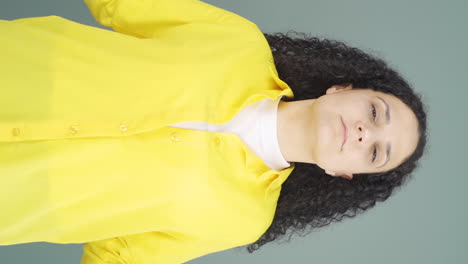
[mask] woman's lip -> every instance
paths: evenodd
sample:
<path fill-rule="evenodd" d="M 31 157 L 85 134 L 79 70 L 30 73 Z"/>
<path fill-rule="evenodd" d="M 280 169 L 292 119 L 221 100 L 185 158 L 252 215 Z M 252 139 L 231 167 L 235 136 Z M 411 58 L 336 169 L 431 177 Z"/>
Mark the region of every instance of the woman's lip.
<path fill-rule="evenodd" d="M 340 116 L 341 121 L 343 126 L 343 141 L 341 146 L 341 150 L 342 150 L 345 143 L 346 143 L 347 137 L 347 128 L 345 123 L 342 117 Z"/>

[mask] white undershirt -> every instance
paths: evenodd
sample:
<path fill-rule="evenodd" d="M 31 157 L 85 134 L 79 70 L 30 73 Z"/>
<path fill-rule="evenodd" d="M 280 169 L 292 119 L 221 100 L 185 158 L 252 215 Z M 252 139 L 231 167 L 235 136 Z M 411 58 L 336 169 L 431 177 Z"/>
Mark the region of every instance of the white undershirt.
<path fill-rule="evenodd" d="M 285 159 L 280 151 L 277 134 L 277 115 L 279 103 L 282 97 L 274 101 L 269 98 L 259 101 L 241 110 L 236 116 L 226 123 L 217 125 L 204 122 L 183 122 L 174 124 L 168 126 L 190 129 L 202 130 L 214 132 L 225 132 L 237 134 L 249 148 L 253 152 L 264 161 L 269 168 L 276 170 L 281 170 L 291 166 Z"/>

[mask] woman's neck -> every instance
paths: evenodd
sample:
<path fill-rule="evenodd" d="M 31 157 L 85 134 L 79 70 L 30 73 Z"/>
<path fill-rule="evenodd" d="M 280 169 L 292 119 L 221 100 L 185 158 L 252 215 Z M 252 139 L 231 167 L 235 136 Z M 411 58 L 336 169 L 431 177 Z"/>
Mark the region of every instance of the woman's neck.
<path fill-rule="evenodd" d="M 315 163 L 312 159 L 312 152 L 313 148 L 312 143 L 314 138 L 312 126 L 315 122 L 312 122 L 313 115 L 311 109 L 315 99 L 308 99 L 306 100 L 294 101 L 288 102 L 284 101 L 280 101 L 278 106 L 277 123 L 277 131 L 279 147 L 284 158 L 289 162 Z"/>

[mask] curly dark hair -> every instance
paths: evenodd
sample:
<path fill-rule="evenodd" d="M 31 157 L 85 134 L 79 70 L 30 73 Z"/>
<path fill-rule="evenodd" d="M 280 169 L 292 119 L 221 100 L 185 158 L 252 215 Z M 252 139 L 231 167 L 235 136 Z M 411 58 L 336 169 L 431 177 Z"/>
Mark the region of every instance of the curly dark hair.
<path fill-rule="evenodd" d="M 363 174 L 355 174 L 352 180 L 329 176 L 320 168 L 313 164 L 295 162 L 295 168 L 282 185 L 273 222 L 264 234 L 255 242 L 246 247 L 250 254 L 266 243 L 284 235 L 290 228 L 295 233 L 299 231 L 305 231 L 306 227 L 317 228 L 329 225 L 332 221 L 339 222 L 345 217 L 353 218 L 357 214 L 374 207 L 377 201 L 385 201 L 395 189 L 406 182 L 417 165 L 420 158 L 423 154 L 426 144 L 426 115 L 420 96 L 414 92 L 410 86 L 396 71 L 392 69 L 382 60 L 366 53 L 357 48 L 351 47 L 339 41 L 323 39 L 308 36 L 304 33 L 291 32 L 303 37 L 292 37 L 288 36 L 291 31 L 287 33 L 264 34 L 271 48 L 276 67 L 280 78 L 290 86 L 294 94 L 294 98 L 283 97 L 283 101 L 292 101 L 309 99 L 319 97 L 325 93 L 326 89 L 335 84 L 353 84 L 354 89 L 371 89 L 391 94 L 397 97 L 410 107 L 415 114 L 419 123 L 419 139 L 416 149 L 411 156 L 395 169 L 383 173 Z"/>

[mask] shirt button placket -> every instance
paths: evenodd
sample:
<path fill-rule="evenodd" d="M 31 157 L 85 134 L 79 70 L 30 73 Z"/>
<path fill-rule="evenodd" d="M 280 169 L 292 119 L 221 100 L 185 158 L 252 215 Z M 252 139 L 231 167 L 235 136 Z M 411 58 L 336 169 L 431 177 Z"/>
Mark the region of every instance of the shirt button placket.
<path fill-rule="evenodd" d="M 71 125 L 69 129 L 69 130 L 72 135 L 76 135 L 78 133 L 79 129 L 77 125 Z"/>
<path fill-rule="evenodd" d="M 179 134 L 173 133 L 171 136 L 172 143 L 173 142 L 179 142 L 180 140 L 179 136 L 177 135 Z"/>
<path fill-rule="evenodd" d="M 20 128 L 16 127 L 12 129 L 12 135 L 16 137 L 19 136 L 20 136 L 21 132 Z"/>

